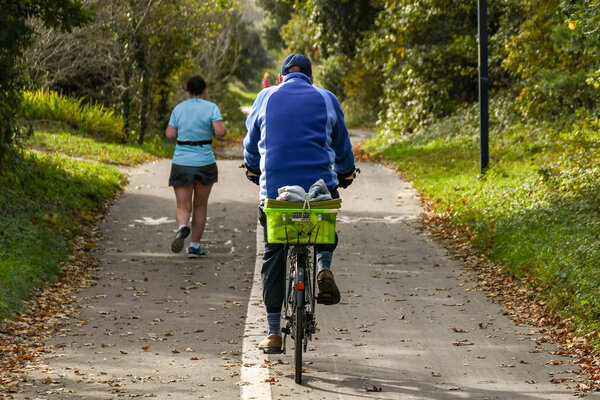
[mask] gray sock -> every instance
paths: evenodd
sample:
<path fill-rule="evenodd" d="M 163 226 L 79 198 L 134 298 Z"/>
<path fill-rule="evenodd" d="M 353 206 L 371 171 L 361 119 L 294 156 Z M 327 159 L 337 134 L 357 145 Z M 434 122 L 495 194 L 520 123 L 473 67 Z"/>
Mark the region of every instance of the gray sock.
<path fill-rule="evenodd" d="M 322 251 L 317 253 L 317 270 L 319 271 L 322 269 L 330 269 L 332 258 L 332 252 L 326 251 Z"/>
<path fill-rule="evenodd" d="M 277 312 L 271 313 L 267 312 L 268 331 L 268 335 L 275 334 L 281 334 L 281 325 L 280 327 L 281 321 L 281 312 Z"/>

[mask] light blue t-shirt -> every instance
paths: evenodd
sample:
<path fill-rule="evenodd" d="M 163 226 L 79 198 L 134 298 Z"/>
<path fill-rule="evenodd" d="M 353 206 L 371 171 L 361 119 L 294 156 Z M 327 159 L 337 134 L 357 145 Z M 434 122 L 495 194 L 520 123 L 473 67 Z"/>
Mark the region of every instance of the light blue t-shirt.
<path fill-rule="evenodd" d="M 177 141 L 194 141 L 211 140 L 214 133 L 212 123 L 223 119 L 216 104 L 199 98 L 190 98 L 177 105 L 174 109 L 169 120 L 169 125 L 177 129 Z M 215 158 L 211 145 L 194 146 L 177 144 L 175 150 L 173 157 L 173 164 L 188 166 L 202 166 L 215 163 Z"/>

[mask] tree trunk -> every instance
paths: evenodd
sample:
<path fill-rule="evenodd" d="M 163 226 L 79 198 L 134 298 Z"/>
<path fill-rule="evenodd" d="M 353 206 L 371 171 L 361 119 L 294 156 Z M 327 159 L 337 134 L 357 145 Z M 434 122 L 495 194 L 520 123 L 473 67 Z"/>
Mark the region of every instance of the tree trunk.
<path fill-rule="evenodd" d="M 141 99 L 140 122 L 140 126 L 138 140 L 138 144 L 143 144 L 145 139 L 145 135 L 147 128 L 148 113 L 149 103 L 149 91 L 150 81 L 146 70 L 146 66 L 144 63 L 144 68 L 142 71 L 142 84 Z"/>
<path fill-rule="evenodd" d="M 141 91 L 139 123 L 138 144 L 143 144 L 147 128 L 149 99 L 150 79 L 148 69 L 147 56 L 148 58 L 147 51 L 148 49 L 146 37 L 138 30 L 134 39 L 135 63 L 140 76 L 141 84 Z"/>
<path fill-rule="evenodd" d="M 121 98 L 122 107 L 121 112 L 123 120 L 123 125 L 122 142 L 125 143 L 127 142 L 130 132 L 130 124 L 131 102 L 131 78 L 132 72 L 130 66 L 124 63 L 123 70 L 123 83 L 124 87 L 123 92 Z"/>

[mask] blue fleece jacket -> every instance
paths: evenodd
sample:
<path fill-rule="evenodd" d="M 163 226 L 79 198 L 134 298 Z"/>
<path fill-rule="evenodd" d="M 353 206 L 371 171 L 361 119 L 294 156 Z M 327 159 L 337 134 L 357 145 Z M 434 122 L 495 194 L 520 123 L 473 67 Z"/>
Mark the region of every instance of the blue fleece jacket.
<path fill-rule="evenodd" d="M 258 95 L 246 122 L 247 134 L 244 140 L 244 161 L 252 169 L 260 169 L 260 199 L 276 198 L 278 188 L 288 185 L 299 185 L 307 191 L 313 183 L 319 179 L 323 179 L 329 189 L 338 185 L 336 172 L 343 173 L 349 172 L 354 166 L 354 158 L 351 145 L 340 104 L 334 94 L 327 90 L 313 86 L 309 78 L 301 72 L 287 74 L 280 85 L 263 89 Z"/>

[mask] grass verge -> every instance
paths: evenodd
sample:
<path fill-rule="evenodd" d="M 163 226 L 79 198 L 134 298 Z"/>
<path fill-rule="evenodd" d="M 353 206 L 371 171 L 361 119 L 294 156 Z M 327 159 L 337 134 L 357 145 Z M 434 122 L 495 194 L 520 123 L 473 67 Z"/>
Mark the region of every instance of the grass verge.
<path fill-rule="evenodd" d="M 58 152 L 73 157 L 81 158 L 106 164 L 131 166 L 141 163 L 155 157 L 171 157 L 174 149 L 174 144 L 165 142 L 161 140 L 150 141 L 142 145 L 134 144 L 122 144 L 99 141 L 93 138 L 72 134 L 72 130 L 65 126 L 61 127 L 56 126 L 37 127 L 27 143 L 30 146 L 49 152 Z"/>
<path fill-rule="evenodd" d="M 239 83 L 233 83 L 229 85 L 229 92 L 235 100 L 238 105 L 243 106 L 251 106 L 255 100 L 258 92 L 249 91 L 245 89 L 243 84 Z"/>
<path fill-rule="evenodd" d="M 0 285 L 0 319 L 10 317 L 48 281 L 54 280 L 61 271 L 61 265 L 73 250 L 74 240 L 88 222 L 93 222 L 103 206 L 123 188 L 125 177 L 114 165 L 133 166 L 157 157 L 171 157 L 174 145 L 157 138 L 142 145 L 121 143 L 122 121 L 114 112 L 99 105 L 92 105 L 51 92 L 38 91 L 25 93 L 22 125 L 30 125 L 32 134 L 24 143 L 29 149 L 13 153 L 9 168 L 0 168 Z"/>
<path fill-rule="evenodd" d="M 82 162 L 61 155 L 36 153 L 26 151 L 15 157 L 13 164 L 15 168 L 5 168 L 0 171 L 0 224 L 0 313 L 0 319 L 10 316 L 48 280 L 54 279 L 60 271 L 60 263 L 66 259 L 70 251 L 72 242 L 83 222 L 93 219 L 100 206 L 113 197 L 121 189 L 125 179 L 124 175 L 113 167 L 91 162 Z"/>
<path fill-rule="evenodd" d="M 600 261 L 600 145 L 600 121 L 584 117 L 566 129 L 555 128 L 556 124 L 523 125 L 502 112 L 503 107 L 496 105 L 490 133 L 491 167 L 484 177 L 479 177 L 479 141 L 476 109 L 472 108 L 435 123 L 411 136 L 394 140 L 377 135 L 365 145 L 365 150 L 393 161 L 414 183 L 416 188 L 428 200 L 434 213 L 463 232 L 477 250 L 502 267 L 504 272 L 536 288 L 547 311 L 560 316 L 576 335 L 586 335 L 596 348 L 600 348 L 600 275 L 596 272 Z"/>

